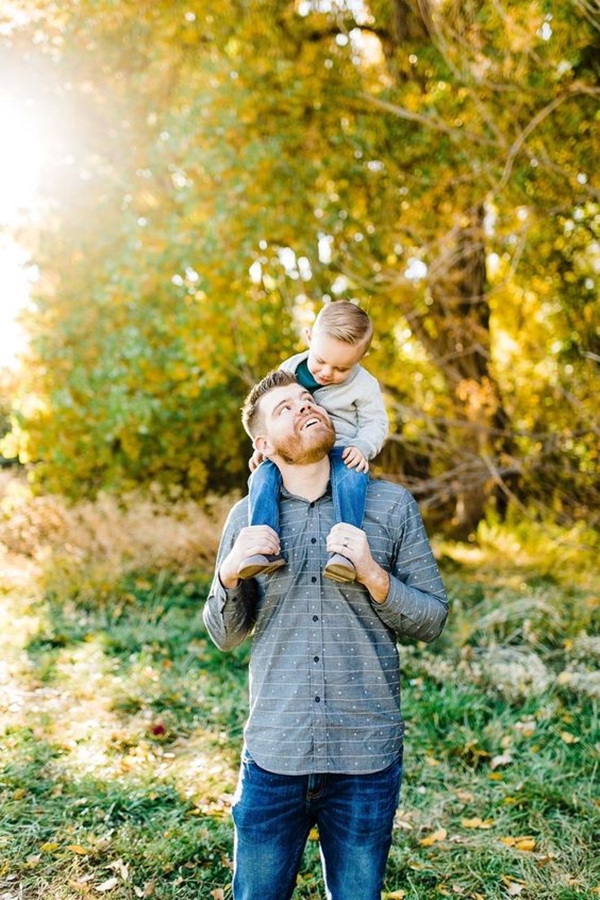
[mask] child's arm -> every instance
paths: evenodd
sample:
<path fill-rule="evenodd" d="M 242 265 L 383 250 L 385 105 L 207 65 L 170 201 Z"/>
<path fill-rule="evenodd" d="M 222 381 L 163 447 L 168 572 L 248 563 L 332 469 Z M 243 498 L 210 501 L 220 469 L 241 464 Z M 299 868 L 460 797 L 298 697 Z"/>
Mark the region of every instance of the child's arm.
<path fill-rule="evenodd" d="M 352 448 L 363 456 L 365 460 L 370 460 L 379 453 L 388 435 L 389 429 L 389 421 L 382 394 L 378 384 L 371 375 L 369 389 L 355 400 L 356 422 L 356 432 L 354 436 L 348 438 L 348 445 L 346 449 Z M 344 461 L 349 464 L 344 454 Z"/>

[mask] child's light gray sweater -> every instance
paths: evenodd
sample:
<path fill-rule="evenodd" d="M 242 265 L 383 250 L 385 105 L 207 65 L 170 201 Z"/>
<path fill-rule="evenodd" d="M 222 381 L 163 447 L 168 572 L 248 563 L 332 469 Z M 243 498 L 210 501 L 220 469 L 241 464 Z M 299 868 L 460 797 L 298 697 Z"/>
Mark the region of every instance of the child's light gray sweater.
<path fill-rule="evenodd" d="M 346 380 L 339 384 L 320 387 L 312 392 L 316 402 L 329 413 L 336 432 L 336 446 L 353 446 L 360 450 L 368 460 L 373 458 L 380 450 L 388 434 L 389 422 L 380 387 L 376 378 L 360 365 L 356 365 Z M 309 351 L 306 350 L 287 359 L 280 365 L 281 369 L 295 373 L 300 363 L 307 359 Z"/>

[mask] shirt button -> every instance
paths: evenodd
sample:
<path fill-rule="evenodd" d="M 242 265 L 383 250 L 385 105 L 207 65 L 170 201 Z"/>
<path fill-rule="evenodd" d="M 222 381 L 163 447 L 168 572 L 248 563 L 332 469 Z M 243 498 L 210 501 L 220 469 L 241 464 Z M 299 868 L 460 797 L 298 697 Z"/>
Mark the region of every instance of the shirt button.
<path fill-rule="evenodd" d="M 318 615 L 313 615 L 312 619 L 313 619 L 314 622 L 317 622 L 319 618 Z"/>
<path fill-rule="evenodd" d="M 321 698 L 318 696 L 315 697 L 315 702 L 318 703 L 320 702 Z"/>
<path fill-rule="evenodd" d="M 316 538 L 313 537 L 311 540 L 311 543 L 314 544 L 316 543 Z"/>
<path fill-rule="evenodd" d="M 317 578 L 318 577 L 314 576 L 313 575 L 311 579 L 312 583 L 316 583 L 317 579 Z"/>
<path fill-rule="evenodd" d="M 319 662 L 319 656 L 314 656 L 314 658 L 313 659 L 315 663 Z"/>
<path fill-rule="evenodd" d="M 315 502 L 312 502 L 309 504 L 310 508 L 314 508 L 315 504 Z"/>

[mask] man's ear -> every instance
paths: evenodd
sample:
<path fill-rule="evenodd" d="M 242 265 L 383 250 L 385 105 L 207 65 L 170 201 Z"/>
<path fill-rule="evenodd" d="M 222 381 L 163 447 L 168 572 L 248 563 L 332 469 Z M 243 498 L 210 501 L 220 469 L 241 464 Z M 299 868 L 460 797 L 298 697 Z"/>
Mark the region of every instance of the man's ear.
<path fill-rule="evenodd" d="M 257 435 L 253 441 L 253 447 L 257 450 L 263 454 L 263 456 L 267 457 L 270 446 L 268 439 L 263 435 Z"/>

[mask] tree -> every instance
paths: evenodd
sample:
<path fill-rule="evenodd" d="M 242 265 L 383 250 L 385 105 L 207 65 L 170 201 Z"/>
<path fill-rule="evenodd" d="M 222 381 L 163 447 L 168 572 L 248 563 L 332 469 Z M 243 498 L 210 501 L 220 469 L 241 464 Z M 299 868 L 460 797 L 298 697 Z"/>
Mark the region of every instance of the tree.
<path fill-rule="evenodd" d="M 585 3 L 530 2 L 525 22 L 521 4 L 373 0 L 372 4 L 221 0 L 199 10 L 173 4 L 100 3 L 87 0 L 36 23 L 52 49 L 47 93 L 52 102 L 75 108 L 85 126 L 70 193 L 50 184 L 56 227 L 45 235 L 38 254 L 47 279 L 39 294 L 31 370 L 40 404 L 20 411 L 21 453 L 45 461 L 37 470 L 56 487 L 92 490 L 155 478 L 196 491 L 242 481 L 246 448 L 237 414 L 246 387 L 298 345 L 295 325 L 309 318 L 323 297 L 353 297 L 370 309 L 378 335 L 369 364 L 388 394 L 394 434 L 380 462 L 383 472 L 403 480 L 465 535 L 476 525 L 494 494 L 497 508 L 534 498 L 584 509 L 597 449 L 588 439 L 593 406 L 589 369 L 596 357 L 592 313 L 597 261 L 597 193 L 592 186 L 598 75 L 593 50 L 598 35 Z M 550 473 L 566 459 L 568 472 L 558 480 Z M 27 48 L 27 28 L 13 39 Z"/>

